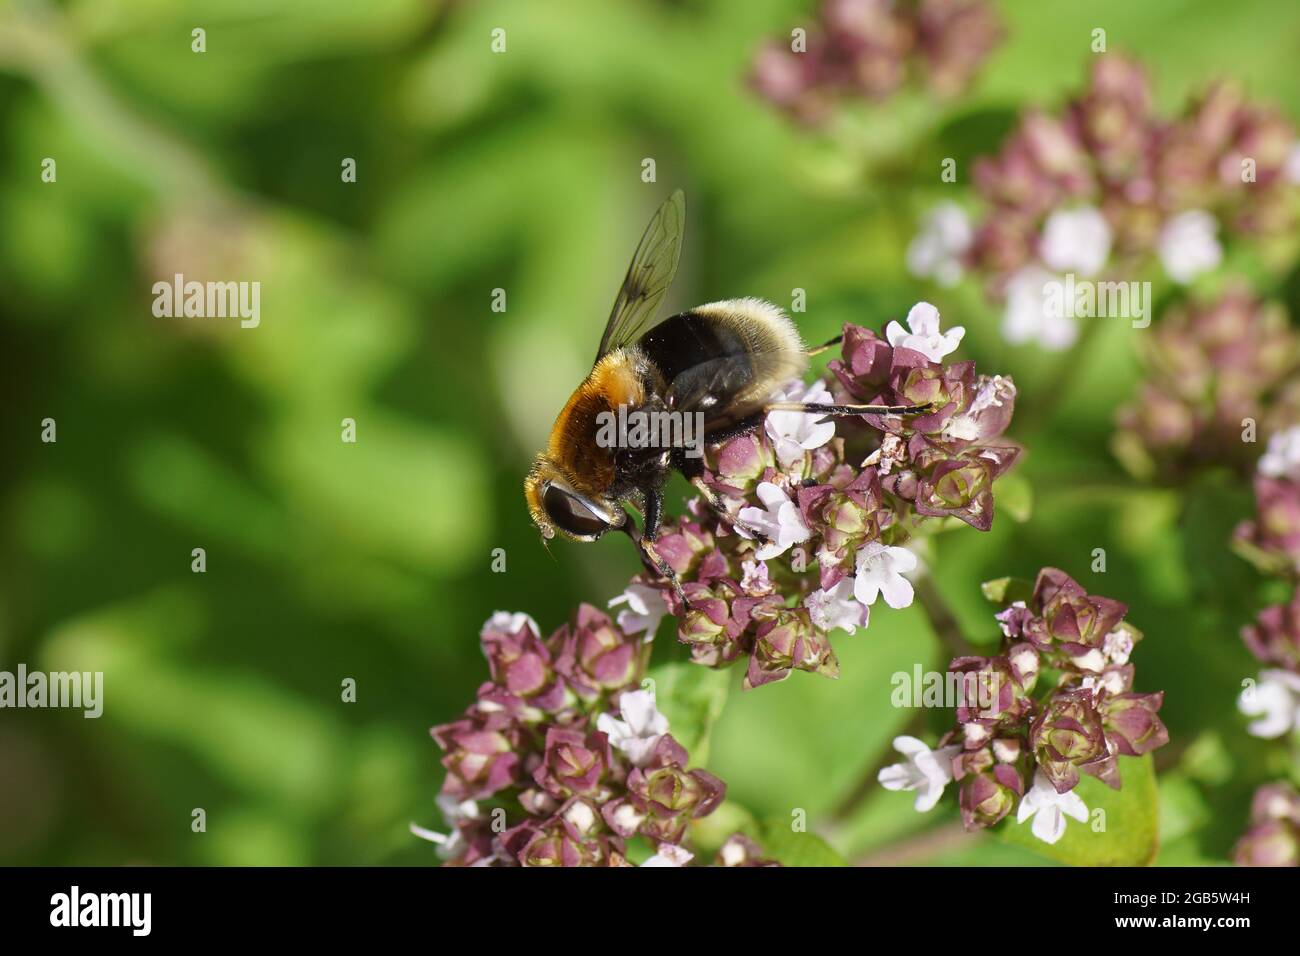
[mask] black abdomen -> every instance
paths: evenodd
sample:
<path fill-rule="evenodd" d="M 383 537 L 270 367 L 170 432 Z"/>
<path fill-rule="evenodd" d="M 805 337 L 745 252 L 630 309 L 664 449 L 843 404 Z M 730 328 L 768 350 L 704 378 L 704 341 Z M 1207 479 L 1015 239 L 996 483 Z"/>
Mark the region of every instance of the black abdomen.
<path fill-rule="evenodd" d="M 666 384 L 671 384 L 684 373 L 717 359 L 732 359 L 738 371 L 749 366 L 748 355 L 751 350 L 749 343 L 736 329 L 712 318 L 692 312 L 685 312 L 666 319 L 640 338 L 639 347 L 664 376 Z"/>
<path fill-rule="evenodd" d="M 662 376 L 663 399 L 670 408 L 685 412 L 699 411 L 705 414 L 705 429 L 710 432 L 726 428 L 755 414 L 781 385 L 806 371 L 808 359 L 794 327 L 778 308 L 758 299 L 743 299 L 709 304 L 664 320 L 641 338 L 636 346 Z"/>

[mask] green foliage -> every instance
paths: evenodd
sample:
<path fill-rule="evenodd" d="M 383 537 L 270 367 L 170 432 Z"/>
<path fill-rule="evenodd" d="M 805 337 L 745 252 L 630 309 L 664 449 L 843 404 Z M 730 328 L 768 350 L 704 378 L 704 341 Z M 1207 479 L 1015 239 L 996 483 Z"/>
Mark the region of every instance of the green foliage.
<path fill-rule="evenodd" d="M 792 829 L 790 819 L 774 818 L 764 822 L 759 832 L 758 840 L 768 859 L 774 859 L 789 867 L 840 867 L 848 865 L 844 858 L 822 838 L 811 832 L 802 832 Z"/>
<path fill-rule="evenodd" d="M 729 686 L 735 676 L 724 670 L 714 670 L 687 663 L 670 663 L 651 668 L 647 676 L 654 683 L 657 708 L 668 718 L 671 734 L 691 755 L 693 766 L 707 766 L 710 733 L 727 700 Z"/>
<path fill-rule="evenodd" d="M 1066 864 L 1081 866 L 1145 866 L 1155 861 L 1158 845 L 1158 794 L 1152 758 L 1148 755 L 1138 758 L 1119 758 L 1122 788 L 1114 791 L 1096 778 L 1084 775 L 1075 790 L 1089 810 L 1091 820 L 1087 825 L 1070 820 L 1064 834 L 1056 844 L 1047 844 L 1030 833 L 1031 820 L 1019 824 L 1013 817 L 1003 821 L 994 831 L 1000 838 Z"/>
<path fill-rule="evenodd" d="M 0 376 L 6 387 L 0 503 L 0 664 L 106 671 L 105 715 L 7 711 L 0 726 L 0 766 L 16 780 L 0 818 L 0 864 L 329 864 L 433 862 L 406 824 L 433 823 L 441 769 L 425 728 L 458 715 L 486 674 L 477 629 L 495 609 L 526 610 L 549 632 L 582 600 L 603 605 L 641 566 L 625 540 L 542 548 L 522 508 L 520 478 L 588 362 L 641 224 L 668 189 L 686 187 L 692 213 L 672 307 L 753 294 L 787 305 L 796 286 L 809 296 L 800 331 L 821 342 L 848 320 L 878 327 L 924 297 L 967 331 L 960 355 L 1016 380 L 1021 396 L 1010 436 L 1027 450 L 1015 472 L 997 482 L 997 522 L 987 535 L 953 523 L 926 558 L 967 639 L 983 650 L 999 638 L 979 582 L 1060 566 L 1091 591 L 1125 601 L 1146 636 L 1136 652 L 1142 688 L 1167 692 L 1162 715 L 1185 757 L 1159 787 L 1166 838 L 1158 851 L 1151 760 L 1123 760 L 1124 791 L 1081 785 L 1086 804 L 1108 810 L 1104 835 L 1074 822 L 1051 851 L 1015 822 L 912 860 L 923 863 L 1224 861 L 1248 814 L 1248 779 L 1287 773 L 1272 751 L 1247 737 L 1232 701 L 1255 666 L 1236 636 L 1259 602 L 1258 576 L 1224 542 L 1250 498 L 1226 476 L 1211 476 L 1187 495 L 1129 481 L 1110 449 L 1115 414 L 1137 386 L 1139 332 L 1112 322 L 1067 361 L 1001 340 L 998 314 L 974 283 L 938 289 L 906 274 L 904 254 L 922 211 L 968 187 L 974 159 L 996 149 L 1021 107 L 1055 104 L 1083 80 L 1094 25 L 1148 64 L 1164 109 L 1223 73 L 1300 117 L 1294 46 L 1300 7 L 1283 0 L 1057 3 L 1000 3 L 1009 37 L 969 96 L 943 106 L 911 99 L 850 112 L 830 132 L 805 129 L 773 113 L 743 82 L 755 44 L 806 14 L 803 0 L 672 4 L 654 0 L 446 3 L 424 0 L 167 3 L 163 0 L 69 0 L 49 37 L 13 20 L 33 5 L 0 2 Z M 674 735 L 730 786 L 727 804 L 696 832 L 703 850 L 744 828 L 790 865 L 836 864 L 953 823 L 951 808 L 916 815 L 910 794 L 883 793 L 869 778 L 900 732 L 940 733 L 947 716 L 892 707 L 890 675 L 950 659 L 920 611 L 877 608 L 867 631 L 835 635 L 839 681 L 803 675 L 742 695 L 737 671 L 713 672 L 677 661 L 666 626 L 651 669 Z M 261 327 L 153 318 L 150 283 L 176 271 L 263 282 Z M 489 53 L 489 30 L 509 27 L 510 53 Z M 1024 593 L 1006 579 L 985 586 L 998 603 Z M 190 52 L 193 23 L 207 22 L 208 52 Z M 958 185 L 938 183 L 940 160 L 958 159 Z M 58 419 L 57 445 L 37 440 L 43 417 Z M 40 182 L 42 158 L 58 159 L 58 183 Z M 808 811 L 809 833 L 790 831 L 792 808 Z M 339 441 L 341 419 L 356 419 L 358 443 Z M 208 832 L 190 831 L 192 808 L 207 809 Z M 644 157 L 657 159 L 658 182 L 639 180 Z M 357 182 L 340 181 L 342 158 L 357 159 Z M 189 570 L 194 547 L 207 549 L 207 572 Z M 507 312 L 489 310 L 494 288 L 508 290 Z M 357 703 L 339 700 L 343 679 L 357 680 Z M 1106 549 L 1107 572 L 1090 572 L 1093 548 Z M 507 571 L 490 571 L 495 548 L 505 549 Z M 1296 273 L 1280 291 L 1298 306 Z"/>

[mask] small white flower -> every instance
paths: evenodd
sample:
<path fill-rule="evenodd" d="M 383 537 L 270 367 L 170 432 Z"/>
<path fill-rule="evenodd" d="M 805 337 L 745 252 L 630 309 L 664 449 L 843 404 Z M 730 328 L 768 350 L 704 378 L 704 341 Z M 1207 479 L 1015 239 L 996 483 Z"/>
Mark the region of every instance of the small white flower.
<path fill-rule="evenodd" d="M 626 755 L 632 765 L 640 767 L 645 766 L 658 742 L 668 729 L 668 722 L 665 716 L 657 710 L 654 695 L 648 691 L 637 690 L 623 693 L 619 699 L 620 720 L 609 713 L 601 713 L 597 719 L 597 729 L 606 734 L 611 745 Z"/>
<path fill-rule="evenodd" d="M 755 492 L 765 508 L 750 507 L 742 508 L 737 517 L 751 529 L 769 538 L 769 543 L 757 549 L 754 556 L 759 560 L 767 560 L 784 553 L 794 544 L 809 540 L 811 532 L 804 522 L 798 508 L 782 490 L 771 482 L 760 482 Z"/>
<path fill-rule="evenodd" d="M 892 791 L 917 791 L 915 809 L 920 812 L 928 812 L 937 804 L 945 787 L 953 778 L 951 764 L 953 757 L 962 750 L 959 745 L 952 745 L 932 750 L 922 741 L 914 737 L 904 735 L 894 738 L 893 747 L 907 759 L 903 762 L 883 768 L 878 775 L 878 782 L 886 789 Z"/>
<path fill-rule="evenodd" d="M 873 541 L 866 544 L 858 552 L 856 559 L 856 573 L 854 585 L 854 597 L 864 605 L 872 605 L 879 595 L 883 594 L 886 604 L 895 609 L 905 608 L 912 604 L 914 593 L 911 583 L 903 576 L 904 572 L 915 570 L 917 566 L 917 556 L 906 548 L 885 546 Z"/>
<path fill-rule="evenodd" d="M 1255 736 L 1268 739 L 1279 738 L 1292 729 L 1300 726 L 1300 676 L 1284 670 L 1270 669 L 1261 672 L 1255 686 L 1244 689 L 1238 698 L 1238 708 L 1245 716 L 1260 718 L 1248 725 L 1248 732 Z"/>
<path fill-rule="evenodd" d="M 1067 349 L 1076 339 L 1078 330 L 1075 319 L 1048 307 L 1049 298 L 1048 283 L 1061 283 L 1060 278 L 1036 265 L 1029 265 L 1017 272 L 1008 281 L 1006 306 L 1002 328 L 1003 337 L 1012 344 L 1035 342 L 1051 352 Z"/>
<path fill-rule="evenodd" d="M 655 854 L 645 861 L 641 866 L 646 867 L 684 867 L 695 855 L 680 846 L 668 843 L 660 843 Z"/>
<path fill-rule="evenodd" d="M 757 596 L 767 594 L 773 590 L 767 565 L 761 561 L 747 560 L 742 562 L 742 571 L 741 588 L 748 594 Z"/>
<path fill-rule="evenodd" d="M 999 623 L 999 627 L 1005 637 L 1012 637 L 1010 623 L 1014 610 L 1022 610 L 1026 608 L 1026 603 L 1022 600 L 1018 600 L 1013 602 L 1008 608 L 994 615 Z"/>
<path fill-rule="evenodd" d="M 608 601 L 607 606 L 611 608 L 619 604 L 625 604 L 626 608 L 618 613 L 617 622 L 620 628 L 628 634 L 645 632 L 649 639 L 653 639 L 661 620 L 668 612 L 668 607 L 659 590 L 639 583 L 631 583 L 623 593 Z"/>
<path fill-rule="evenodd" d="M 1035 774 L 1033 786 L 1021 799 L 1017 814 L 1017 823 L 1023 823 L 1033 816 L 1031 831 L 1035 837 L 1049 844 L 1055 844 L 1064 834 L 1066 827 L 1066 815 L 1082 823 L 1088 823 L 1088 809 L 1079 795 L 1072 790 L 1059 794 L 1041 770 Z"/>
<path fill-rule="evenodd" d="M 805 451 L 815 449 L 824 445 L 834 437 L 835 426 L 833 421 L 822 421 L 827 415 L 788 411 L 773 411 L 766 414 L 765 429 L 774 446 L 778 461 L 786 469 L 803 462 Z M 805 389 L 801 383 L 796 383 L 781 393 L 777 400 L 825 404 L 833 403 L 833 396 L 819 379 Z"/>
<path fill-rule="evenodd" d="M 540 629 L 535 620 L 528 614 L 521 612 L 495 611 L 481 629 L 481 635 L 489 631 L 498 631 L 512 634 L 517 632 L 526 625 L 534 635 L 540 637 Z"/>
<path fill-rule="evenodd" d="M 1157 250 L 1160 259 L 1170 277 L 1180 284 L 1187 284 L 1201 273 L 1215 269 L 1222 260 L 1223 252 L 1217 237 L 1218 224 L 1213 215 L 1203 210 L 1189 210 L 1174 216 L 1164 225 L 1157 239 Z"/>
<path fill-rule="evenodd" d="M 911 307 L 906 320 L 909 331 L 896 321 L 891 321 L 884 331 L 891 347 L 909 349 L 922 353 L 932 362 L 940 362 L 943 357 L 957 349 L 964 335 L 964 327 L 953 327 L 945 333 L 940 333 L 940 313 L 931 303 L 921 302 Z"/>
<path fill-rule="evenodd" d="M 933 278 L 940 286 L 951 287 L 960 281 L 964 272 L 961 258 L 973 242 L 974 230 L 969 217 L 963 208 L 952 202 L 945 202 L 938 205 L 927 214 L 918 233 L 910 243 L 906 253 L 906 264 L 910 273 L 920 278 Z"/>
<path fill-rule="evenodd" d="M 1096 208 L 1086 206 L 1081 208 L 1056 210 L 1050 214 L 1044 225 L 1039 254 L 1047 267 L 1060 273 L 1073 272 L 1086 277 L 1094 276 L 1103 268 L 1110 254 L 1112 239 L 1111 229 L 1104 215 Z"/>
<path fill-rule="evenodd" d="M 1293 426 L 1273 435 L 1270 439 L 1266 450 L 1258 464 L 1258 473 L 1273 478 L 1289 478 L 1294 481 L 1300 481 L 1300 426 Z"/>
<path fill-rule="evenodd" d="M 577 800 L 570 804 L 567 810 L 563 811 L 563 818 L 577 829 L 583 835 L 589 833 L 600 819 L 595 810 L 590 804 L 582 800 Z"/>
<path fill-rule="evenodd" d="M 1012 381 L 1000 375 L 994 375 L 981 385 L 969 407 L 965 412 L 952 415 L 944 427 L 943 434 L 950 439 L 973 441 L 979 439 L 979 416 L 991 407 L 1002 407 L 1006 401 L 1013 400 L 1018 393 Z"/>
<path fill-rule="evenodd" d="M 808 595 L 804 601 L 812 622 L 819 630 L 829 631 L 839 628 L 853 634 L 858 626 L 867 627 L 869 609 L 854 599 L 855 580 L 846 577 L 829 590 L 819 589 Z"/>
<path fill-rule="evenodd" d="M 1108 664 L 1120 665 L 1127 664 L 1134 646 L 1132 635 L 1127 631 L 1121 628 L 1108 633 L 1103 642 L 1102 650 Z"/>
<path fill-rule="evenodd" d="M 479 813 L 477 803 L 472 800 L 459 801 L 446 795 L 438 795 L 437 802 L 450 832 L 445 834 L 421 827 L 413 823 L 408 826 L 413 835 L 435 844 L 439 857 L 445 859 L 451 859 L 461 854 L 465 846 L 458 826 L 462 821 L 478 819 Z"/>

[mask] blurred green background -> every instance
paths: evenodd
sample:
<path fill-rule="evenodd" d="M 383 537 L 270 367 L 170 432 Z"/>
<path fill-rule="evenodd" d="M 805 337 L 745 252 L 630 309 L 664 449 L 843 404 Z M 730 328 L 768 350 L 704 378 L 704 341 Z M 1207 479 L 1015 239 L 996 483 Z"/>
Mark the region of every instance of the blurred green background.
<path fill-rule="evenodd" d="M 820 342 L 848 321 L 878 327 L 924 297 L 968 332 L 960 354 L 1021 385 L 1021 419 L 1013 424 L 1035 500 L 1032 520 L 942 536 L 934 559 L 942 588 L 973 641 L 997 639 L 979 581 L 1059 565 L 1093 591 L 1124 600 L 1148 637 L 1136 654 L 1139 690 L 1164 690 L 1172 745 L 1161 755 L 1162 863 L 1223 862 L 1276 750 L 1247 736 L 1233 698 L 1255 666 L 1235 634 L 1260 601 L 1255 575 L 1225 547 L 1232 525 L 1250 512 L 1249 491 L 1210 474 L 1186 495 L 1134 485 L 1107 451 L 1114 413 L 1138 380 L 1134 329 L 1109 323 L 1069 375 L 1035 349 L 1003 345 L 996 312 L 971 285 L 941 291 L 908 277 L 902 257 L 920 214 L 954 187 L 939 184 L 939 160 L 993 153 L 1024 105 L 1055 105 L 1085 82 L 1092 28 L 1148 64 L 1164 111 L 1221 74 L 1300 119 L 1300 6 L 1288 0 L 1002 3 L 1008 36 L 968 96 L 944 107 L 904 97 L 819 133 L 795 126 L 753 96 L 743 82 L 755 45 L 807 17 L 798 0 L 566 0 L 460 3 L 431 0 L 73 0 L 60 4 L 0 0 L 0 462 L 0 669 L 104 670 L 105 715 L 86 721 L 78 711 L 0 711 L 0 863 L 336 864 L 437 862 L 407 823 L 440 826 L 433 803 L 442 772 L 425 728 L 459 714 L 486 673 L 476 634 L 492 610 L 527 610 L 549 632 L 583 599 L 603 605 L 639 566 L 620 542 L 543 549 L 522 505 L 520 479 L 562 402 L 584 373 L 633 245 L 655 205 L 678 185 L 689 197 L 687 245 L 670 307 L 750 294 L 788 305 L 794 288 L 806 289 L 805 338 Z M 870 631 L 836 639 L 844 677 L 834 683 L 807 675 L 730 699 L 707 758 L 737 802 L 764 816 L 806 808 L 812 825 L 851 858 L 964 864 L 1041 862 L 1026 850 L 954 832 L 955 800 L 922 817 L 906 795 L 872 792 L 835 819 L 854 783 L 912 716 L 887 704 L 892 672 L 945 661 L 918 608 L 874 616 Z M 261 281 L 261 327 L 226 320 L 153 318 L 151 284 L 173 275 Z M 1093 548 L 1107 549 L 1107 573 L 1090 573 Z M 43 418 L 57 420 L 57 444 L 40 442 Z M 342 419 L 356 419 L 357 444 L 340 442 Z M 507 53 L 490 52 L 494 27 L 507 29 Z M 207 549 L 207 573 L 190 572 L 195 547 Z M 57 183 L 41 182 L 43 158 L 57 160 Z M 191 52 L 193 28 L 206 29 L 207 52 Z M 206 810 L 207 832 L 191 832 L 192 809 Z M 643 158 L 656 160 L 657 183 L 641 181 Z M 356 159 L 357 182 L 341 182 L 341 162 Z M 339 699 L 343 679 L 357 681 L 356 703 Z M 492 549 L 505 548 L 507 571 L 492 573 Z M 507 290 L 506 312 L 491 311 L 493 289 Z"/>

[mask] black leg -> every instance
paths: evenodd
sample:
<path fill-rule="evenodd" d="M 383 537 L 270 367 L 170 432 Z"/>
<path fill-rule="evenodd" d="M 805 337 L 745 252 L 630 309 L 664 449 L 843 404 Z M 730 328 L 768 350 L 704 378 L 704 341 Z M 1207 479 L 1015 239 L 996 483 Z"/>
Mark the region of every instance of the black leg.
<path fill-rule="evenodd" d="M 734 423 L 709 432 L 705 437 L 705 443 L 710 446 L 721 444 L 732 438 L 752 431 L 762 425 L 766 412 L 760 411 Z M 690 459 L 696 463 L 696 474 L 703 474 L 703 463 L 702 458 Z M 693 477 L 679 464 L 683 474 L 688 478 Z"/>
<path fill-rule="evenodd" d="M 690 458 L 678 451 L 673 460 L 673 465 L 692 485 L 700 494 L 707 506 L 721 522 L 732 527 L 741 526 L 761 544 L 770 543 L 768 537 L 758 530 L 743 524 L 730 512 L 721 496 L 704 482 L 704 465 L 702 457 Z M 765 413 L 760 411 L 732 424 L 710 432 L 706 435 L 705 444 L 715 446 L 735 437 L 753 431 L 764 422 Z"/>
<path fill-rule="evenodd" d="M 653 542 L 658 536 L 661 523 L 663 503 L 663 492 L 661 487 L 651 486 L 642 489 L 645 504 L 644 511 L 644 528 L 643 535 L 646 540 Z"/>
<path fill-rule="evenodd" d="M 630 518 L 622 528 L 635 543 L 648 573 L 659 576 L 669 581 L 684 610 L 690 610 L 691 606 L 686 596 L 676 573 L 656 552 L 651 541 L 645 538 Z"/>
<path fill-rule="evenodd" d="M 821 413 L 829 417 L 838 416 L 883 415 L 919 415 L 931 412 L 935 409 L 932 403 L 920 405 L 874 405 L 852 404 L 831 404 L 796 402 L 776 402 L 766 406 L 766 411 L 792 411 L 813 414 Z"/>
<path fill-rule="evenodd" d="M 807 350 L 806 354 L 810 356 L 815 356 L 841 343 L 843 339 L 843 334 L 839 334 L 825 343 Z"/>

